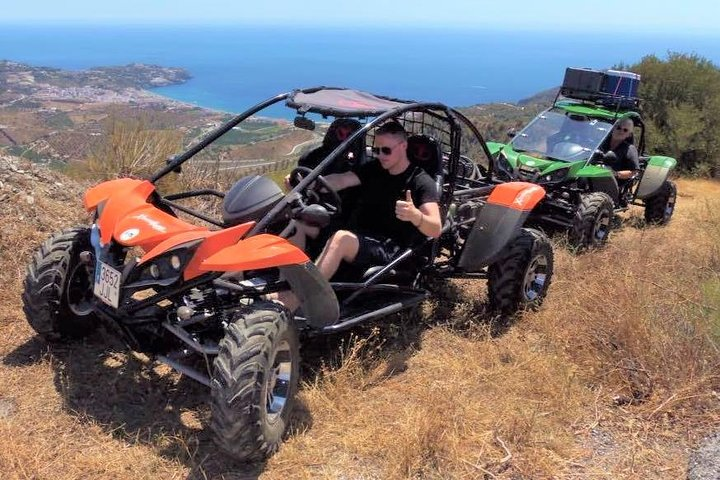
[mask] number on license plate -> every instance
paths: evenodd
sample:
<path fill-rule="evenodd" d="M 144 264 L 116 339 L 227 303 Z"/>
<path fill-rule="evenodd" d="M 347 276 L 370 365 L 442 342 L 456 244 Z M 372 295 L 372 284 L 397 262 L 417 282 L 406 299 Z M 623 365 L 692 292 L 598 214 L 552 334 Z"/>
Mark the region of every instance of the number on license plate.
<path fill-rule="evenodd" d="M 94 294 L 105 303 L 115 308 L 117 308 L 119 304 L 121 272 L 102 262 L 98 262 L 98 270 L 96 273 L 94 288 Z"/>

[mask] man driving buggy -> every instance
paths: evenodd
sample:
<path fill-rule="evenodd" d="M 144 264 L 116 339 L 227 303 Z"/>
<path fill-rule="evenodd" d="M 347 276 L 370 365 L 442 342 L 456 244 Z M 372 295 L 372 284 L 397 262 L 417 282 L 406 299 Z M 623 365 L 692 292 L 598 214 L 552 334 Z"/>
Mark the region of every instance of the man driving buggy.
<path fill-rule="evenodd" d="M 613 128 L 612 133 L 600 147 L 604 153 L 613 152 L 615 157 L 606 163 L 615 171 L 615 175 L 620 183 L 631 179 L 637 172 L 640 168 L 638 150 L 633 144 L 633 133 L 634 123 L 631 118 L 623 118 L 618 120 Z"/>
<path fill-rule="evenodd" d="M 351 216 L 347 230 L 338 230 L 328 241 L 316 262 L 319 270 L 326 279 L 330 279 L 336 272 L 341 262 L 344 261 L 358 268 L 365 268 L 375 265 L 386 265 L 403 248 L 411 245 L 423 237 L 437 238 L 440 234 L 441 224 L 438 202 L 440 197 L 435 182 L 422 168 L 411 164 L 407 155 L 407 133 L 398 121 L 390 121 L 380 126 L 376 131 L 373 152 L 377 157 L 377 162 L 369 162 L 352 171 L 330 175 L 326 179 L 333 188 L 340 190 L 358 185 L 362 185 L 362 193 L 359 204 Z"/>
<path fill-rule="evenodd" d="M 386 265 L 401 249 L 409 247 L 424 237 L 438 238 L 442 229 L 438 203 L 439 195 L 435 181 L 421 167 L 412 165 L 407 155 L 407 133 L 399 122 L 392 120 L 381 125 L 375 132 L 373 152 L 378 160 L 368 162 L 351 171 L 332 174 L 325 177 L 328 184 L 337 191 L 360 185 L 362 189 L 359 203 L 351 215 L 346 229 L 339 230 L 330 237 L 315 263 L 324 278 L 330 280 L 344 261 L 359 270 L 378 265 Z M 281 294 L 278 298 L 292 311 L 296 305 L 297 300 Z"/>

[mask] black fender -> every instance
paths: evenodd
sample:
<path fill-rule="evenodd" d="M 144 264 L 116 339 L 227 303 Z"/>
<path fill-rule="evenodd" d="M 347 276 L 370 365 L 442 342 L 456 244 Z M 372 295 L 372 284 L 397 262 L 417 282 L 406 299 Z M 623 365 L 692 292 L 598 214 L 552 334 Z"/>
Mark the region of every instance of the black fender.
<path fill-rule="evenodd" d="M 605 177 L 588 178 L 591 192 L 599 192 L 607 194 L 616 205 L 619 202 L 620 192 L 619 184 L 614 176 L 609 176 Z"/>
<path fill-rule="evenodd" d="M 293 292 L 301 302 L 303 313 L 309 325 L 319 329 L 336 323 L 339 317 L 339 306 L 336 295 L 328 281 L 323 278 L 316 266 L 309 261 L 302 264 L 295 264 L 279 267 L 282 276 L 290 285 Z"/>
<path fill-rule="evenodd" d="M 506 245 L 516 237 L 532 209 L 540 202 L 547 192 L 541 186 L 525 182 L 510 182 L 497 186 L 488 198 L 486 203 L 476 218 L 471 231 L 463 246 L 457 266 L 467 272 L 476 272 L 495 262 Z"/>

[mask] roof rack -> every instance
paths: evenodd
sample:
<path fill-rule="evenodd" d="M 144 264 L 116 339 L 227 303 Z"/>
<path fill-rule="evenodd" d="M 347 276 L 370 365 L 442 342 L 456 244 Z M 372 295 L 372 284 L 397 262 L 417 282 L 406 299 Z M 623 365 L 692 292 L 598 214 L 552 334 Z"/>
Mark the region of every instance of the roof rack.
<path fill-rule="evenodd" d="M 640 81 L 640 75 L 632 72 L 613 70 L 600 71 L 588 68 L 567 68 L 562 85 L 553 103 L 556 104 L 560 95 L 564 97 L 620 110 L 635 109 L 639 108 L 640 102 L 637 92 Z"/>

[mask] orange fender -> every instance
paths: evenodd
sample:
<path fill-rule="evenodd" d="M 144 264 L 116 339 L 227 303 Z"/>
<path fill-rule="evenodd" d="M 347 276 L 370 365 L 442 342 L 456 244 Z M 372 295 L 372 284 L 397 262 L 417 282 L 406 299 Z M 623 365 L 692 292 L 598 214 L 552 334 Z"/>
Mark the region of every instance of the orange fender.
<path fill-rule="evenodd" d="M 106 202 L 97 222 L 100 230 L 100 239 L 102 246 L 114 239 L 124 246 L 138 246 L 147 251 L 152 249 L 162 242 L 183 232 L 196 231 L 202 232 L 208 229 L 194 225 L 162 211 L 147 201 L 155 190 L 155 185 L 146 180 L 123 178 L 102 183 L 88 190 L 84 197 L 85 208 L 89 211 L 96 209 L 100 203 Z M 203 234 L 199 234 L 194 237 L 199 238 Z"/>
<path fill-rule="evenodd" d="M 155 190 L 155 186 L 149 181 L 129 178 L 121 178 L 119 179 L 103 182 L 87 190 L 84 197 L 84 203 L 86 210 L 91 211 L 95 209 L 101 202 L 118 193 L 123 194 L 130 193 L 139 194 L 143 204 L 151 192 Z"/>
<path fill-rule="evenodd" d="M 210 256 L 199 265 L 199 271 L 240 271 L 301 264 L 310 261 L 304 252 L 283 238 L 268 234 L 260 234 L 241 241 Z"/>
<path fill-rule="evenodd" d="M 531 211 L 545 195 L 545 190 L 541 186 L 526 182 L 509 182 L 501 184 L 496 187 L 488 198 L 487 203 L 524 211 Z"/>

